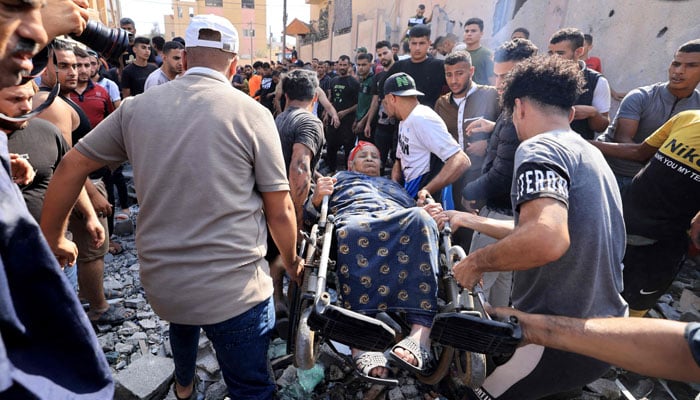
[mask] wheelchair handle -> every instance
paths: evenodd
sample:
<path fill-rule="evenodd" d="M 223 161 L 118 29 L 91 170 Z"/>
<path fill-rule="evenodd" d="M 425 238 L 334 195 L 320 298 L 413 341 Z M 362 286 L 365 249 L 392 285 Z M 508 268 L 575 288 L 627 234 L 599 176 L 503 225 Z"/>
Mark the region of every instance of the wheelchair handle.
<path fill-rule="evenodd" d="M 319 221 L 319 225 L 321 229 L 325 228 L 326 221 L 328 213 L 329 201 L 329 195 L 325 195 L 323 198 L 321 208 L 321 213 Z"/>

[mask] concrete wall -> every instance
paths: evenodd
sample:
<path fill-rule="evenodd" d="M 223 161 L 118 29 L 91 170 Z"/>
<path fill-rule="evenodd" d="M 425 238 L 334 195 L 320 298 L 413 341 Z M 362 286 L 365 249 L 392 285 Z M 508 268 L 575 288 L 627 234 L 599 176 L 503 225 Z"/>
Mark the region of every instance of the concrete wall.
<path fill-rule="evenodd" d="M 532 40 L 542 51 L 546 51 L 549 36 L 557 29 L 570 26 L 578 28 L 594 37 L 594 47 L 590 54 L 601 58 L 605 75 L 616 90 L 623 91 L 667 79 L 667 70 L 675 50 L 684 42 L 700 37 L 700 0 L 519 0 L 434 0 L 433 5 L 433 38 L 451 31 L 461 39 L 463 30 L 462 23 L 472 16 L 478 16 L 485 21 L 483 45 L 493 48 L 509 38 L 513 29 L 522 25 L 530 30 Z M 365 46 L 372 52 L 375 42 L 386 38 L 385 23 L 390 27 L 390 40 L 395 43 L 404 35 L 408 18 L 414 14 L 418 4 L 423 3 L 429 7 L 431 3 L 423 0 L 353 0 L 353 31 L 336 37 L 313 44 L 314 56 L 321 59 L 336 59 L 343 53 L 354 57 L 356 47 Z M 311 45 L 300 46 L 300 58 L 307 60 L 311 58 Z M 505 25 L 497 31 L 493 31 L 498 15 L 505 15 Z M 522 5 L 513 17 L 513 11 L 517 5 Z M 358 15 L 362 15 L 358 31 Z M 317 15 L 311 15 L 311 19 L 317 19 Z M 432 10 L 426 10 L 427 16 Z"/>

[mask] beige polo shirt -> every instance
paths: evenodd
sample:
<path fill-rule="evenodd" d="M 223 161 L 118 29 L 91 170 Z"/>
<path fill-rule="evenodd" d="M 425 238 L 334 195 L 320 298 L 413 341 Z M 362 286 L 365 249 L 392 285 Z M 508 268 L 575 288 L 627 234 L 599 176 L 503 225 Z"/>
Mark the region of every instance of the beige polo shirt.
<path fill-rule="evenodd" d="M 141 280 L 153 309 L 164 319 L 181 324 L 209 324 L 223 321 L 244 312 L 272 295 L 272 286 L 268 267 L 265 261 L 267 230 L 261 192 L 289 191 L 278 132 L 270 112 L 243 93 L 233 88 L 224 75 L 207 68 L 194 68 L 178 79 L 150 89 L 145 93 L 124 101 L 120 107 L 74 147 L 85 156 L 115 166 L 128 159 L 132 163 L 140 208 L 137 224 L 136 239 L 141 269 Z"/>

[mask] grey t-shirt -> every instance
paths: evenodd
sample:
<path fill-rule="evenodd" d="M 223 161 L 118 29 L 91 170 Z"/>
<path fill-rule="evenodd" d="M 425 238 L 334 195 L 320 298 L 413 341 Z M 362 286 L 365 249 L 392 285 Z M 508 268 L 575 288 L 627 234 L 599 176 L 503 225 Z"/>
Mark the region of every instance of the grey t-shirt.
<path fill-rule="evenodd" d="M 622 101 L 617 114 L 607 133 L 608 140 L 612 140 L 619 118 L 622 118 L 639 121 L 637 132 L 632 140 L 636 143 L 641 143 L 656 130 L 672 117 L 682 111 L 700 108 L 700 92 L 696 89 L 691 96 L 681 99 L 677 98 L 669 92 L 667 88 L 668 82 L 664 82 L 637 88 L 629 92 Z M 606 158 L 614 173 L 622 176 L 633 177 L 641 170 L 645 163 L 610 157 Z"/>
<path fill-rule="evenodd" d="M 287 109 L 276 117 L 275 122 L 279 133 L 282 146 L 282 150 L 288 175 L 294 144 L 300 143 L 306 146 L 312 152 L 311 170 L 314 171 L 321 154 L 324 143 L 323 124 L 316 116 L 306 110 L 296 107 L 287 107 Z"/>
<path fill-rule="evenodd" d="M 621 316 L 625 314 L 627 305 L 620 295 L 622 288 L 622 263 L 625 247 L 625 229 L 620 195 L 613 175 L 600 152 L 571 130 L 542 133 L 521 143 L 515 155 L 515 171 L 511 193 L 517 225 L 520 206 L 527 201 L 548 197 L 562 202 L 568 208 L 568 227 L 570 238 L 570 247 L 559 260 L 532 269 L 515 272 L 512 297 L 514 307 L 525 312 L 561 315 L 576 317 L 609 316 Z"/>

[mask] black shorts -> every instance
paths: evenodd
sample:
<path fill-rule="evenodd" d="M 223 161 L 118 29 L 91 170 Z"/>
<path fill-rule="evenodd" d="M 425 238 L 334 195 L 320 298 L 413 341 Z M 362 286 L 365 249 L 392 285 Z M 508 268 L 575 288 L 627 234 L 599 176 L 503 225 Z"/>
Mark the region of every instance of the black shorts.
<path fill-rule="evenodd" d="M 578 389 L 600 377 L 609 370 L 610 365 L 598 360 L 573 353 L 546 348 L 536 345 L 528 345 L 518 348 L 510 360 L 489 373 L 483 385 L 467 396 L 468 400 L 535 400 L 551 395 L 567 392 Z"/>
<path fill-rule="evenodd" d="M 650 245 L 642 246 L 627 245 L 625 256 L 623 260 L 624 267 L 623 274 L 624 288 L 622 294 L 632 310 L 646 310 L 652 308 L 656 303 L 659 297 L 663 295 L 670 286 L 683 264 L 688 247 L 688 239 L 684 240 L 662 240 Z"/>

